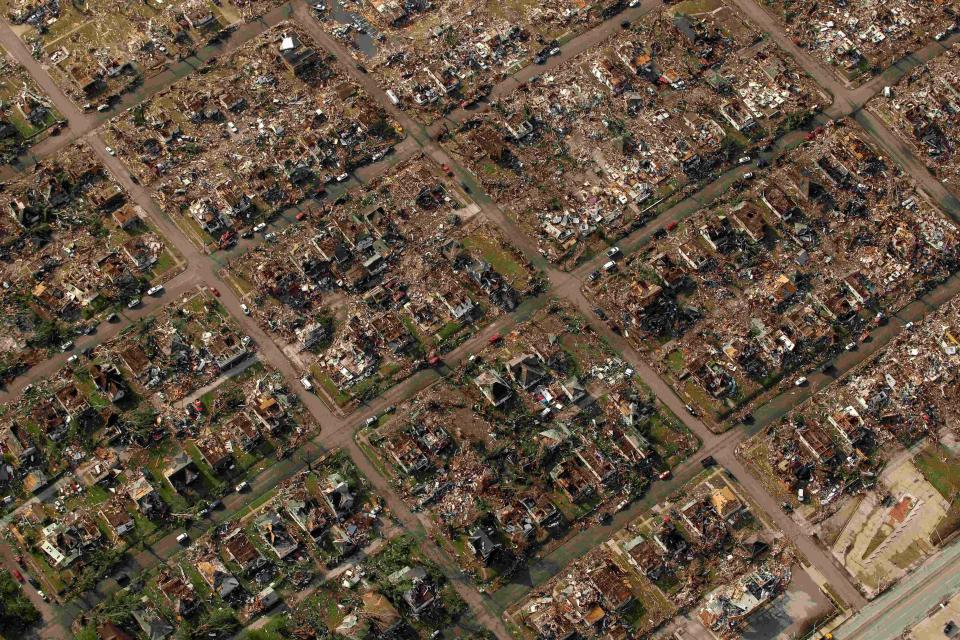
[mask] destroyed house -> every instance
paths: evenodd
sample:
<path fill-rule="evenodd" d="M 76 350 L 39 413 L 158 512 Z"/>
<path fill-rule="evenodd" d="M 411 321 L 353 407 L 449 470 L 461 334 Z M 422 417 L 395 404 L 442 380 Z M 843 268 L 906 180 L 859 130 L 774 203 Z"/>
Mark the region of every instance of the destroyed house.
<path fill-rule="evenodd" d="M 589 473 L 597 484 L 604 484 L 610 481 L 614 475 L 616 470 L 613 464 L 606 456 L 593 442 L 587 442 L 573 452 L 577 459 L 579 459 L 583 466 Z"/>
<path fill-rule="evenodd" d="M 61 435 L 61 429 L 66 426 L 69 413 L 65 413 L 66 409 L 61 401 L 59 406 L 50 400 L 45 400 L 37 403 L 31 413 L 31 417 L 43 433 L 47 434 L 53 440 L 57 440 Z"/>
<path fill-rule="evenodd" d="M 409 433 L 403 432 L 394 435 L 387 440 L 386 449 L 395 462 L 405 474 L 414 475 L 431 467 L 429 460 L 420 449 L 416 439 Z"/>
<path fill-rule="evenodd" d="M 628 580 L 621 570 L 608 560 L 600 567 L 593 569 L 590 573 L 590 578 L 601 597 L 604 605 L 611 611 L 619 611 L 624 609 L 635 599 Z"/>
<path fill-rule="evenodd" d="M 310 497 L 305 500 L 291 499 L 286 503 L 285 509 L 287 513 L 297 526 L 307 533 L 314 542 L 319 541 L 326 533 L 330 526 L 328 515 L 320 506 L 318 502 Z"/>
<path fill-rule="evenodd" d="M 218 434 L 207 431 L 194 439 L 194 445 L 205 463 L 215 472 L 221 473 L 227 470 L 233 463 L 233 455 L 232 448 L 220 438 Z"/>
<path fill-rule="evenodd" d="M 144 476 L 141 476 L 134 481 L 130 485 L 126 490 L 127 495 L 141 513 L 148 517 L 160 516 L 165 510 L 165 504 L 160 497 L 158 493 Z"/>
<path fill-rule="evenodd" d="M 130 371 L 137 380 L 144 381 L 150 373 L 151 363 L 150 359 L 140 344 L 136 343 L 131 343 L 118 350 L 118 356 L 123 363 Z"/>
<path fill-rule="evenodd" d="M 797 429 L 796 434 L 799 441 L 810 453 L 813 458 L 819 463 L 824 463 L 833 458 L 835 454 L 834 446 L 832 440 L 822 427 L 815 423 Z"/>
<path fill-rule="evenodd" d="M 468 538 L 467 543 L 474 554 L 484 565 L 489 564 L 493 560 L 495 555 L 501 548 L 500 543 L 493 540 L 484 528 L 478 527 Z"/>
<path fill-rule="evenodd" d="M 529 390 L 535 387 L 546 378 L 546 372 L 539 357 L 533 354 L 527 353 L 515 357 L 506 363 L 507 372 L 511 379 L 519 385 L 525 390 Z"/>
<path fill-rule="evenodd" d="M 200 476 L 199 472 L 194 462 L 185 451 L 182 451 L 170 459 L 163 471 L 163 475 L 174 489 L 179 493 L 184 493 L 190 485 L 194 483 Z"/>
<path fill-rule="evenodd" d="M 411 587 L 403 593 L 403 599 L 409 607 L 414 617 L 418 617 L 433 605 L 436 600 L 436 595 L 435 590 L 432 585 L 425 577 L 421 579 L 415 579 Z"/>
<path fill-rule="evenodd" d="M 116 541 L 130 531 L 134 529 L 135 523 L 130 513 L 121 504 L 112 502 L 100 509 L 99 514 L 108 525 L 110 533 Z"/>
<path fill-rule="evenodd" d="M 850 450 L 863 436 L 865 432 L 864 421 L 854 407 L 849 406 L 833 415 L 828 416 L 827 420 L 836 430 L 842 441 L 844 447 Z"/>
<path fill-rule="evenodd" d="M 233 445 L 235 449 L 239 448 L 242 451 L 246 451 L 258 444 L 261 438 L 260 432 L 249 415 L 245 412 L 240 412 L 230 418 L 221 428 L 221 432 Z"/>
<path fill-rule="evenodd" d="M 743 202 L 735 206 L 731 211 L 731 216 L 733 220 L 753 242 L 758 242 L 763 239 L 765 223 L 762 216 L 759 211 L 752 203 Z"/>
<path fill-rule="evenodd" d="M 240 586 L 239 581 L 229 571 L 220 559 L 216 557 L 212 557 L 197 562 L 194 566 L 205 582 L 215 594 L 221 598 L 226 598 L 235 590 Z"/>
<path fill-rule="evenodd" d="M 88 407 L 87 400 L 76 384 L 70 382 L 55 393 L 56 398 L 68 416 L 74 417 Z"/>
<path fill-rule="evenodd" d="M 239 565 L 244 572 L 263 557 L 249 539 L 244 531 L 238 528 L 226 536 L 223 543 L 224 550 L 228 558 Z"/>
<path fill-rule="evenodd" d="M 180 619 L 190 616 L 197 611 L 200 604 L 194 586 L 182 577 L 162 573 L 157 580 L 157 588 L 165 598 L 176 615 Z"/>
<path fill-rule="evenodd" d="M 263 540 L 271 548 L 278 558 L 282 560 L 297 550 L 299 545 L 289 532 L 279 515 L 275 512 L 271 512 L 266 514 L 257 520 L 256 526 Z"/>
<path fill-rule="evenodd" d="M 272 433 L 279 429 L 283 423 L 285 412 L 273 395 L 268 394 L 264 394 L 257 397 L 253 407 L 253 415 L 258 419 L 260 423 L 268 432 Z"/>
<path fill-rule="evenodd" d="M 658 579 L 665 567 L 662 548 L 651 540 L 642 536 L 639 536 L 624 543 L 623 548 L 627 555 L 628 562 L 633 566 L 643 575 L 653 580 Z"/>
<path fill-rule="evenodd" d="M 94 208 L 98 210 L 104 211 L 118 205 L 123 202 L 125 198 L 125 194 L 121 187 L 117 184 L 112 182 L 108 182 L 89 189 L 85 195 L 87 199 Z"/>
<path fill-rule="evenodd" d="M 126 393 L 126 384 L 117 366 L 112 364 L 98 364 L 90 367 L 88 371 L 97 391 L 108 400 L 115 403 L 122 399 Z"/>
<path fill-rule="evenodd" d="M 566 495 L 569 499 L 575 502 L 582 501 L 594 493 L 595 485 L 595 478 L 588 468 L 584 466 L 581 458 L 574 456 L 560 462 L 551 470 L 550 475 L 553 481 Z"/>
<path fill-rule="evenodd" d="M 352 512 L 354 505 L 354 497 L 350 490 L 349 486 L 345 479 L 339 474 L 334 473 L 327 478 L 327 485 L 323 492 L 324 499 L 326 500 L 328 506 L 338 519 L 342 518 Z"/>
<path fill-rule="evenodd" d="M 492 369 L 486 369 L 481 374 L 474 378 L 474 383 L 480 390 L 483 395 L 495 408 L 504 405 L 512 396 L 513 392 L 507 383 Z"/>
<path fill-rule="evenodd" d="M 523 507 L 530 519 L 536 526 L 541 527 L 546 526 L 557 519 L 560 513 L 554 504 L 543 494 L 537 494 L 519 499 L 519 502 Z"/>

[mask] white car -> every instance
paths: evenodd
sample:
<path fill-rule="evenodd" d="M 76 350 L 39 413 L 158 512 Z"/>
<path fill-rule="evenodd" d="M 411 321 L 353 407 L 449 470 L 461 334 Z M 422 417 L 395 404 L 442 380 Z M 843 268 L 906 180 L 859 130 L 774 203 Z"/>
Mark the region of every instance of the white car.
<path fill-rule="evenodd" d="M 348 173 L 343 173 L 337 176 L 336 177 L 336 181 L 339 182 L 343 182 L 349 179 L 349 177 Z"/>
<path fill-rule="evenodd" d="M 250 315 L 251 312 L 249 308 L 245 303 L 241 303 L 240 308 L 244 315 Z"/>
<path fill-rule="evenodd" d="M 248 490 L 249 490 L 250 486 L 248 482 L 244 481 L 239 484 L 235 488 L 237 493 L 242 493 Z"/>
<path fill-rule="evenodd" d="M 806 385 L 808 381 L 807 377 L 804 376 L 798 377 L 794 383 L 796 387 L 800 387 Z"/>
<path fill-rule="evenodd" d="M 189 541 L 189 537 L 187 533 L 183 532 L 176 537 L 177 544 L 178 543 L 182 545 Z"/>
<path fill-rule="evenodd" d="M 305 390 L 309 391 L 312 390 L 312 384 L 309 378 L 310 377 L 304 376 L 300 381 Z"/>
<path fill-rule="evenodd" d="M 79 356 L 77 354 L 73 354 L 67 359 L 67 363 L 72 364 L 78 361 L 79 360 Z"/>
<path fill-rule="evenodd" d="M 110 156 L 114 156 L 116 155 L 114 150 L 109 146 L 107 146 L 106 145 L 105 150 Z"/>
<path fill-rule="evenodd" d="M 253 229 L 254 233 L 259 232 L 266 228 L 266 226 L 267 226 L 265 222 L 261 222 L 254 226 Z"/>
<path fill-rule="evenodd" d="M 147 295 L 153 296 L 158 295 L 164 291 L 164 285 L 156 285 L 147 290 Z"/>
<path fill-rule="evenodd" d="M 61 351 L 65 352 L 68 351 L 73 348 L 74 344 L 73 341 L 67 341 L 61 345 Z"/>
<path fill-rule="evenodd" d="M 268 241 L 271 241 L 275 239 L 276 235 L 275 233 L 271 232 L 264 234 L 264 239 Z"/>
<path fill-rule="evenodd" d="M 621 249 L 617 246 L 613 246 L 609 248 L 608 248 L 606 252 L 606 255 L 611 258 L 619 254 Z"/>
<path fill-rule="evenodd" d="M 746 164 L 750 162 L 752 158 L 749 156 L 744 156 L 740 158 L 739 157 L 738 164 Z"/>
<path fill-rule="evenodd" d="M 140 298 L 136 298 L 128 302 L 127 306 L 129 309 L 133 309 L 139 306 L 141 302 Z"/>
<path fill-rule="evenodd" d="M 750 180 L 754 178 L 754 172 L 750 171 L 752 172 L 748 172 L 743 175 L 743 179 Z"/>
<path fill-rule="evenodd" d="M 227 127 L 231 132 L 235 134 L 238 133 L 238 129 L 234 122 L 231 121 L 227 123 Z"/>

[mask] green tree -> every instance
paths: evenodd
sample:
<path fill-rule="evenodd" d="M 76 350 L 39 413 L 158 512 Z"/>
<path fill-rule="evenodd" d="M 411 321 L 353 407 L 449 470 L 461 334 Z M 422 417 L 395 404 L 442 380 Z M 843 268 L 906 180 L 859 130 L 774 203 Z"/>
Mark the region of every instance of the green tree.
<path fill-rule="evenodd" d="M 0 571 L 0 633 L 7 637 L 13 637 L 26 631 L 41 621 L 41 616 L 39 612 L 24 594 L 20 586 L 7 571 Z"/>

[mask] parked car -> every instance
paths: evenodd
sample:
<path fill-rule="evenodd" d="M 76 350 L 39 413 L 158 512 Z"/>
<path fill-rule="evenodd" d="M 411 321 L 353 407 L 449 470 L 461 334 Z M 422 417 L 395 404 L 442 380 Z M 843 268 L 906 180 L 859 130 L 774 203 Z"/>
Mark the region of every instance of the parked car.
<path fill-rule="evenodd" d="M 189 535 L 185 532 L 181 532 L 176 538 L 177 543 L 181 544 L 182 545 L 186 544 L 189 540 Z"/>
<path fill-rule="evenodd" d="M 159 284 L 152 287 L 147 291 L 147 295 L 153 296 L 158 295 L 164 291 L 164 286 Z"/>
<path fill-rule="evenodd" d="M 242 493 L 250 489 L 249 482 L 243 481 L 236 486 L 235 489 L 237 493 Z"/>
<path fill-rule="evenodd" d="M 134 298 L 128 302 L 127 307 L 130 309 L 134 309 L 138 307 L 141 303 L 141 300 L 138 298 Z"/>

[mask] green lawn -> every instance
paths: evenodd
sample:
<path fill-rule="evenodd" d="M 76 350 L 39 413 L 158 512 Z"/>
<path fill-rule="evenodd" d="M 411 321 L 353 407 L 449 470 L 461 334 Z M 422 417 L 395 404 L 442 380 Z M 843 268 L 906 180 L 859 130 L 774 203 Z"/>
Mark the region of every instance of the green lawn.
<path fill-rule="evenodd" d="M 941 445 L 937 444 L 931 444 L 923 449 L 914 460 L 914 462 L 925 478 L 951 503 L 960 492 L 960 461 Z"/>
<path fill-rule="evenodd" d="M 464 238 L 463 242 L 465 249 L 479 251 L 482 256 L 493 268 L 507 279 L 514 288 L 521 291 L 529 284 L 530 274 L 521 262 L 506 248 L 484 236 L 475 234 Z"/>
<path fill-rule="evenodd" d="M 342 393 L 333 380 L 318 367 L 314 365 L 311 368 L 311 372 L 314 378 L 321 386 L 329 397 L 335 402 L 338 407 L 342 407 L 348 404 L 351 398 L 348 394 Z"/>

